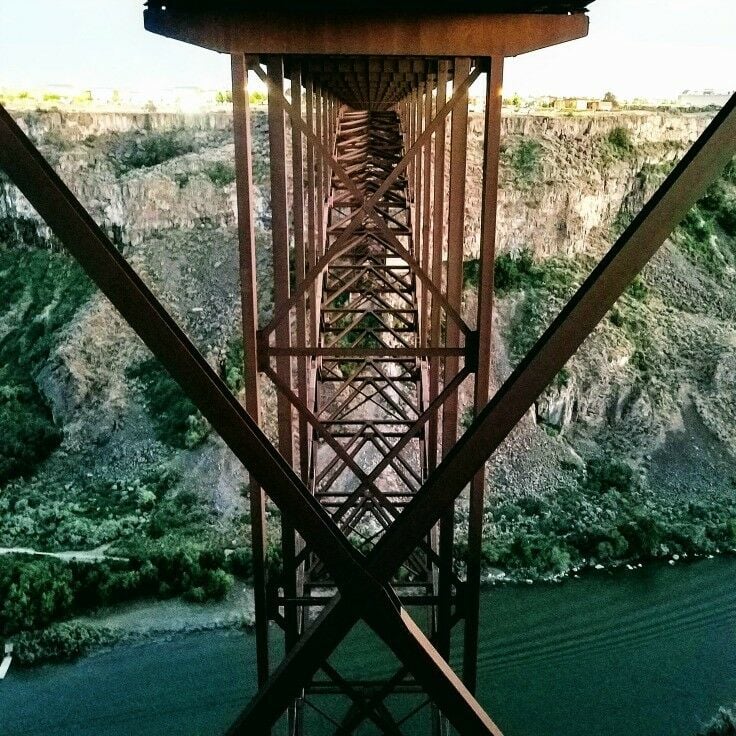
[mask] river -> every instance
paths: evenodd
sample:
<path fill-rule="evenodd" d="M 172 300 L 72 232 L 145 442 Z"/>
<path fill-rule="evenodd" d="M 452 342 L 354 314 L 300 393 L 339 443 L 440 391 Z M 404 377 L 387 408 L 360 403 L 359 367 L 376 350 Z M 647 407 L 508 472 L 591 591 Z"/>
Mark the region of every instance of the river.
<path fill-rule="evenodd" d="M 507 736 L 690 736 L 724 704 L 736 701 L 736 558 L 723 558 L 694 563 L 594 574 L 560 584 L 488 588 L 483 597 L 479 698 Z M 233 631 L 209 631 L 133 646 L 121 646 L 69 665 L 48 666 L 32 670 L 12 670 L 0 687 L 0 735 L 5 736 L 164 736 L 211 736 L 223 731 L 254 690 L 254 647 L 250 634 Z M 350 641 L 351 670 L 385 669 L 370 638 L 359 632 Z M 367 727 L 360 734 L 375 733 Z"/>

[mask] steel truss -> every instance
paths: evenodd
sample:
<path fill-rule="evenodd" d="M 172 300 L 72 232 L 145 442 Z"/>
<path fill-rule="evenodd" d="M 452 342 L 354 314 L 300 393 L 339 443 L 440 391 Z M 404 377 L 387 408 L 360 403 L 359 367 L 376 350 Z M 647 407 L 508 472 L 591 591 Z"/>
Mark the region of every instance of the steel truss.
<path fill-rule="evenodd" d="M 232 53 L 234 119 L 246 390 L 243 408 L 10 117 L 0 107 L 0 165 L 201 410 L 250 473 L 259 692 L 229 730 L 230 734 L 265 734 L 287 712 L 289 733 L 301 734 L 309 723 L 307 709 L 321 709 L 318 700 L 340 696 L 346 705 L 329 713 L 335 734 L 353 733 L 366 720 L 382 733 L 398 734 L 416 709 L 431 708 L 430 731 L 441 735 L 449 724 L 461 734 L 501 734 L 475 699 L 480 545 L 483 515 L 484 463 L 733 155 L 736 141 L 736 96 L 729 102 L 498 392 L 489 397 L 490 349 L 502 58 L 432 57 L 423 59 L 339 58 L 274 54 L 256 58 Z M 247 86 L 249 68 L 268 84 L 274 281 L 274 316 L 259 330 L 257 324 L 250 117 Z M 474 326 L 463 321 L 461 305 L 468 87 L 485 72 L 486 84 L 480 282 Z M 400 663 L 393 674 L 380 680 L 351 679 L 337 670 L 329 657 L 361 618 L 387 644 Z M 265 491 L 281 511 L 282 573 L 266 580 Z M 265 377 L 278 388 L 278 451 L 259 429 L 259 381 Z M 464 578 L 454 557 L 454 503 L 468 486 L 468 551 Z M 475 419 L 458 440 L 458 389 L 472 380 Z M 449 667 L 452 629 L 462 621 L 463 681 Z M 284 633 L 284 660 L 271 671 L 269 619 Z M 413 699 L 409 710 L 395 706 L 398 696 Z"/>
<path fill-rule="evenodd" d="M 252 64 L 253 71 L 268 85 L 275 284 L 274 317 L 257 335 L 258 366 L 279 392 L 279 448 L 337 527 L 361 554 L 369 554 L 421 487 L 438 460 L 454 444 L 457 434 L 459 389 L 481 364 L 490 365 L 490 341 L 482 342 L 461 316 L 464 208 L 449 204 L 464 201 L 468 90 L 483 67 L 467 58 L 396 61 L 353 59 L 335 64 L 321 60 L 272 56 Z M 451 509 L 389 579 L 402 604 L 424 608 L 425 630 L 448 659 L 452 629 L 465 618 L 465 597 L 480 580 L 461 579 L 454 555 L 454 515 Z M 283 631 L 287 650 L 295 645 L 312 617 L 336 589 L 326 565 L 287 523 L 281 529 L 283 572 L 266 585 L 264 608 Z M 347 698 L 338 732 L 349 733 L 370 719 L 388 733 L 400 729 L 387 703 L 399 693 L 419 693 L 410 714 L 430 705 L 414 677 L 404 670 L 383 681 L 356 684 L 326 663 L 290 709 L 290 729 L 301 732 L 304 705 L 318 709 L 315 696 L 339 693 Z M 486 268 L 479 303 L 489 325 L 492 270 Z M 501 60 L 495 61 L 489 88 L 492 109 L 500 103 Z M 291 179 L 307 186 L 294 188 L 287 208 L 286 171 L 291 163 Z M 445 730 L 437 709 L 431 716 L 435 733 Z M 245 80 L 244 66 L 235 61 L 237 81 Z M 481 470 L 475 487 L 482 498 L 484 480 Z M 450 141 L 449 162 L 444 161 L 446 131 Z M 290 163 L 285 155 L 288 132 L 291 136 Z M 468 670 L 474 669 L 475 656 L 465 658 Z M 481 504 L 472 524 L 482 522 Z M 263 527 L 253 537 L 266 540 Z M 256 505 L 252 518 L 262 518 Z M 494 258 L 486 248 L 486 263 Z"/>

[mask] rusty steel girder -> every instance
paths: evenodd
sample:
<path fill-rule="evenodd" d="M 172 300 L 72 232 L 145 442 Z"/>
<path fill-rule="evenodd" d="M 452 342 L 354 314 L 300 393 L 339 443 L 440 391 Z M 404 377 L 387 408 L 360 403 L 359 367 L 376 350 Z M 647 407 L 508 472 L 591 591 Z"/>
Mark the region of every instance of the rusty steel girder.
<path fill-rule="evenodd" d="M 319 696 L 343 697 L 334 733 L 351 733 L 367 720 L 384 733 L 401 734 L 403 721 L 428 706 L 432 734 L 445 734 L 447 722 L 462 734 L 501 734 L 474 697 L 485 462 L 729 160 L 736 148 L 736 97 L 732 98 L 496 394 L 490 397 L 491 320 L 503 57 L 435 56 L 409 60 L 345 59 L 313 55 L 246 57 L 237 51 L 232 57 L 235 152 L 246 394 L 241 405 L 4 109 L 0 108 L 0 165 L 198 407 L 250 473 L 259 692 L 229 730 L 230 734 L 268 733 L 285 712 L 290 735 L 305 732 L 306 710 Z M 249 69 L 268 85 L 274 308 L 268 325 L 257 324 L 250 109 L 247 87 Z M 469 87 L 485 73 L 484 151 L 478 308 L 469 325 L 462 311 L 465 161 Z M 369 681 L 348 678 L 328 659 L 360 618 L 387 644 L 400 663 L 391 676 Z M 266 579 L 266 496 L 281 509 L 282 572 Z M 261 380 L 271 380 L 278 394 L 278 448 L 260 430 L 259 389 Z M 468 553 L 464 578 L 454 552 L 454 503 L 469 486 Z M 472 380 L 474 420 L 458 439 L 458 390 Z M 463 622 L 463 681 L 449 667 L 452 629 Z M 285 659 L 271 672 L 269 620 L 284 634 Z M 397 694 L 412 701 L 409 710 L 393 708 Z M 406 609 L 424 610 L 421 627 Z"/>

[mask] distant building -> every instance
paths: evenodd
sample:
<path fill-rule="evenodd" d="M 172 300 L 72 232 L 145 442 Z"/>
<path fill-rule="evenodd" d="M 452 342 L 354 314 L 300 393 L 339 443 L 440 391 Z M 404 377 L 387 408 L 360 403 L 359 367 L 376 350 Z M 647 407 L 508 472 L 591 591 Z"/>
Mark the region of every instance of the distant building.
<path fill-rule="evenodd" d="M 713 106 L 721 107 L 726 104 L 730 97 L 730 93 L 717 92 L 710 90 L 694 91 L 686 90 L 677 98 L 677 106 L 686 108 L 690 107 L 697 108 L 703 108 Z"/>
<path fill-rule="evenodd" d="M 553 107 L 556 99 L 557 98 L 547 95 L 544 96 L 533 98 L 534 106 L 545 108 Z"/>
<path fill-rule="evenodd" d="M 588 103 L 588 109 L 591 110 L 605 112 L 609 112 L 613 111 L 613 102 L 608 100 L 589 100 Z"/>
<path fill-rule="evenodd" d="M 612 102 L 598 99 L 582 98 L 552 98 L 551 105 L 555 110 L 566 111 L 585 111 L 589 110 L 596 111 L 613 111 L 613 106 Z"/>
<path fill-rule="evenodd" d="M 587 100 L 583 98 L 558 98 L 554 100 L 553 105 L 554 109 L 568 111 L 583 111 L 588 109 L 587 104 Z"/>

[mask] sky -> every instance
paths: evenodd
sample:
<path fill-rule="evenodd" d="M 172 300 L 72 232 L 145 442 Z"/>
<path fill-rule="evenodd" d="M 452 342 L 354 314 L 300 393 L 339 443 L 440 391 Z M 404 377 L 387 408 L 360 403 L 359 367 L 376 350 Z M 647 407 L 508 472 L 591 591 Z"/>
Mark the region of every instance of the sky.
<path fill-rule="evenodd" d="M 610 91 L 623 98 L 673 99 L 685 89 L 730 91 L 736 89 L 736 2 L 732 0 L 596 0 L 590 7 L 590 33 L 587 38 L 506 61 L 504 92 L 526 95 L 556 94 L 595 96 Z M 221 90 L 230 86 L 228 57 L 144 32 L 142 18 L 143 0 L 0 0 L 0 87 L 20 89 L 67 83 L 80 88 L 106 87 L 147 91 L 188 85 Z"/>

